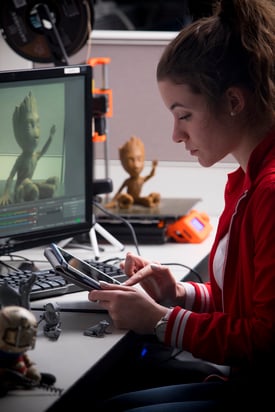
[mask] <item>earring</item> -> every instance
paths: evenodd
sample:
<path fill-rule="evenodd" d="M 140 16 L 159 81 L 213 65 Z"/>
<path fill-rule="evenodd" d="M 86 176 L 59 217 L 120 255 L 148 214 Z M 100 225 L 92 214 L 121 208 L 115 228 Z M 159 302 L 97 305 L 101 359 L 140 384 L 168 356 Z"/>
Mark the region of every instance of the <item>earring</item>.
<path fill-rule="evenodd" d="M 232 117 L 236 115 L 237 114 L 233 111 L 231 111 L 230 113 L 230 117 L 231 115 Z"/>

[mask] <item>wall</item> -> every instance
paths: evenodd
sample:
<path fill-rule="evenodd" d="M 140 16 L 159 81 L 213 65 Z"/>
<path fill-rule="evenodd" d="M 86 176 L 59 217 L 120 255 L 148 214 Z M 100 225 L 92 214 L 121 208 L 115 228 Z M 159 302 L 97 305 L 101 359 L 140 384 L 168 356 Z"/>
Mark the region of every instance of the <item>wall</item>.
<path fill-rule="evenodd" d="M 117 148 L 129 138 L 131 134 L 137 134 L 144 140 L 146 147 L 146 160 L 144 174 L 149 172 L 152 158 L 157 158 L 159 162 L 155 176 L 144 185 L 144 194 L 153 191 L 158 191 L 162 197 L 172 198 L 191 197 L 198 197 L 203 200 L 197 205 L 197 209 L 205 212 L 212 216 L 219 215 L 223 207 L 223 191 L 228 172 L 232 171 L 237 165 L 229 158 L 210 168 L 203 168 L 186 155 L 183 145 L 173 145 L 170 139 L 172 120 L 160 101 L 154 78 L 154 65 L 151 59 L 156 60 L 164 44 L 159 44 L 143 47 L 142 40 L 132 40 L 132 45 L 120 45 L 120 49 L 124 56 L 119 54 L 119 46 L 106 46 L 91 44 L 70 59 L 70 64 L 85 62 L 87 56 L 91 57 L 108 56 L 112 57 L 109 70 L 109 86 L 113 89 L 114 99 L 114 117 L 109 120 L 109 128 L 110 132 L 108 144 L 111 148 L 107 176 L 112 178 L 114 188 L 113 195 L 127 175 L 117 159 Z M 0 36 L 0 70 L 12 70 L 32 67 L 32 63 L 15 54 Z M 95 147 L 95 178 L 106 178 L 106 163 L 104 159 L 104 145 L 97 143 Z"/>
<path fill-rule="evenodd" d="M 109 159 L 118 159 L 118 148 L 133 135 L 140 137 L 145 145 L 147 159 L 155 159 L 167 161 L 194 161 L 192 157 L 185 151 L 183 145 L 179 146 L 171 142 L 171 138 L 173 123 L 172 115 L 165 107 L 160 97 L 155 76 L 157 62 L 166 44 L 177 35 L 173 32 L 99 31 L 93 31 L 91 35 L 91 39 L 87 48 L 83 48 L 81 52 L 71 58 L 71 62 L 85 62 L 90 57 L 110 57 L 111 61 L 107 66 L 107 86 L 113 90 L 113 117 L 108 120 L 108 133 L 109 137 L 107 150 L 109 155 Z M 102 71 L 102 66 L 96 66 L 94 69 L 95 87 L 102 87 L 103 82 Z M 96 150 L 96 158 L 104 158 L 103 146 L 97 145 Z M 232 158 L 228 156 L 224 162 L 232 162 Z"/>
<path fill-rule="evenodd" d="M 155 79 L 155 71 L 157 62 L 161 52 L 169 40 L 175 36 L 175 32 L 161 33 L 126 33 L 129 38 L 125 41 L 125 32 L 112 32 L 111 37 L 109 31 L 92 32 L 92 42 L 81 58 L 85 61 L 89 57 L 110 57 L 108 84 L 113 91 L 114 107 L 114 117 L 108 120 L 109 138 L 107 145 L 107 151 L 109 158 L 107 169 L 104 159 L 104 145 L 96 142 L 95 149 L 96 156 L 95 167 L 96 178 L 103 178 L 107 176 L 112 178 L 114 189 L 110 197 L 115 194 L 121 184 L 127 176 L 118 160 L 118 148 L 133 134 L 142 138 L 145 144 L 146 152 L 146 159 L 144 174 L 149 173 L 152 159 L 159 159 L 156 175 L 145 184 L 143 188 L 144 194 L 156 191 L 163 197 L 171 198 L 196 197 L 203 199 L 195 207 L 200 211 L 204 211 L 211 216 L 218 216 L 223 209 L 224 202 L 223 195 L 227 174 L 237 167 L 233 158 L 228 156 L 222 161 L 210 168 L 203 168 L 186 152 L 183 145 L 176 145 L 171 141 L 172 119 L 171 115 L 164 106 L 160 98 Z M 95 78 L 98 87 L 102 78 L 101 72 L 94 68 Z"/>

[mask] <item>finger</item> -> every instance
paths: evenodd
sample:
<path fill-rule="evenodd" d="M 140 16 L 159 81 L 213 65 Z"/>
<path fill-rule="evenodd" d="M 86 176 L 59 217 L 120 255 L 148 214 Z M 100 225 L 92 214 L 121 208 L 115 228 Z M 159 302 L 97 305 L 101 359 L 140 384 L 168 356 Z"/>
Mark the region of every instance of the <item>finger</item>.
<path fill-rule="evenodd" d="M 139 270 L 123 283 L 123 285 L 128 286 L 132 286 L 142 281 L 152 274 L 152 272 L 151 265 L 149 264 Z"/>
<path fill-rule="evenodd" d="M 151 266 L 150 264 L 152 271 L 159 271 L 157 272 L 163 271 L 164 267 L 166 270 L 166 267 L 162 266 L 164 265 L 153 263 L 151 263 Z"/>
<path fill-rule="evenodd" d="M 146 262 L 141 258 L 137 256 L 136 256 L 130 252 L 126 255 L 126 258 L 124 262 L 124 271 L 128 276 L 132 276 L 134 274 L 139 270 L 145 266 L 147 262 Z"/>
<path fill-rule="evenodd" d="M 103 301 L 110 300 L 113 295 L 113 291 L 114 292 L 121 290 L 126 291 L 130 291 L 133 289 L 127 286 L 112 284 L 102 281 L 98 282 L 100 283 L 101 289 L 94 289 L 90 291 L 88 296 L 89 300 L 94 301 Z"/>
<path fill-rule="evenodd" d="M 129 288 L 125 287 L 125 285 L 123 284 L 116 284 L 110 283 L 103 281 L 99 281 L 100 287 L 101 285 L 101 290 L 125 290 L 132 290 Z"/>
<path fill-rule="evenodd" d="M 158 263 L 153 262 L 148 264 L 143 268 L 138 271 L 138 272 L 134 274 L 128 279 L 123 283 L 123 285 L 128 286 L 132 286 L 143 281 L 149 280 L 149 277 L 155 272 L 165 272 L 169 269 L 167 267 L 162 265 Z"/>

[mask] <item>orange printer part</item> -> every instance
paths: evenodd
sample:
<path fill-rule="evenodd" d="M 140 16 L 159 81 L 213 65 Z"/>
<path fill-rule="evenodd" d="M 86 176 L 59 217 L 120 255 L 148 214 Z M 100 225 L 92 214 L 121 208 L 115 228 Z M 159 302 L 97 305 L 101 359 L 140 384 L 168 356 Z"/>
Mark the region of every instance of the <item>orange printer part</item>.
<path fill-rule="evenodd" d="M 180 218 L 176 221 L 167 225 L 166 233 L 167 237 L 171 238 L 180 243 L 200 243 L 207 238 L 211 231 L 212 227 L 209 217 L 206 213 L 202 212 L 198 212 L 197 210 L 193 209 L 186 215 Z"/>

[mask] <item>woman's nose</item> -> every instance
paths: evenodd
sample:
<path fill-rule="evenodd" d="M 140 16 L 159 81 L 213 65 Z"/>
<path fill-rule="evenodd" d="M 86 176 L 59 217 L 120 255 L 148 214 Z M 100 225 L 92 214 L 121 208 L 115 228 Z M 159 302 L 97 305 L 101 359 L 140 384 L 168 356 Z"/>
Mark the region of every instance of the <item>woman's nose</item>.
<path fill-rule="evenodd" d="M 178 128 L 179 127 L 174 126 L 173 132 L 172 135 L 172 139 L 175 143 L 186 142 L 188 139 L 188 135 L 183 131 Z"/>

